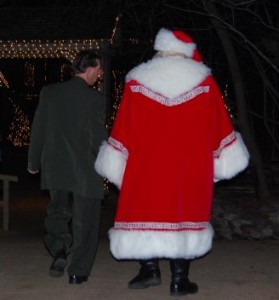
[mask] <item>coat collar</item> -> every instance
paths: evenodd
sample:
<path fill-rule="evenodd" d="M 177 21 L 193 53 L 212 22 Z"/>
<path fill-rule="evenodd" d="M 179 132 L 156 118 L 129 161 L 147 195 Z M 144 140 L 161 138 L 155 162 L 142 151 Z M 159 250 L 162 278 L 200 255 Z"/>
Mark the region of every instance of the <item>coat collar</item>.
<path fill-rule="evenodd" d="M 75 83 L 80 84 L 88 86 L 88 85 L 84 79 L 78 76 L 73 76 L 72 79 L 72 81 L 77 82 Z"/>
<path fill-rule="evenodd" d="M 179 57 L 154 57 L 154 58 L 145 63 L 143 63 L 131 70 L 126 77 L 126 81 L 135 80 L 144 86 L 157 93 L 169 98 L 174 98 L 190 91 L 204 81 L 206 77 L 210 74 L 210 69 L 202 63 L 197 62 L 191 59 L 187 59 Z"/>

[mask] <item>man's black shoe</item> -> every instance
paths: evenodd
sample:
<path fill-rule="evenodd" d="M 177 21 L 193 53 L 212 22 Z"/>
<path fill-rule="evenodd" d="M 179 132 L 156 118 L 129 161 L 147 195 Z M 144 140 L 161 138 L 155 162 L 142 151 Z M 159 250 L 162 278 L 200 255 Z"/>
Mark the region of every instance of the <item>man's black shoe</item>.
<path fill-rule="evenodd" d="M 64 270 L 67 264 L 67 260 L 66 251 L 63 249 L 62 249 L 58 251 L 57 252 L 49 270 L 49 275 L 52 277 L 60 277 L 64 275 Z"/>
<path fill-rule="evenodd" d="M 86 276 L 82 276 L 72 275 L 70 276 L 69 277 L 69 284 L 80 284 L 87 281 L 88 279 L 88 277 Z"/>

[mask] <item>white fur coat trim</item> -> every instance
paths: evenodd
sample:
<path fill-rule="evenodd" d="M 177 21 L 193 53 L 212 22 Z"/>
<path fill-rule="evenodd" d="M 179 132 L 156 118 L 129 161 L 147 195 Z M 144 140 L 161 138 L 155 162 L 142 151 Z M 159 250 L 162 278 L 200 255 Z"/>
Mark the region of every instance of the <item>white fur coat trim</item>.
<path fill-rule="evenodd" d="M 127 153 L 122 152 L 116 149 L 105 141 L 104 141 L 100 149 L 96 160 L 94 166 L 97 173 L 102 176 L 106 178 L 120 189 L 122 184 L 123 175 L 125 170 L 127 158 Z"/>
<path fill-rule="evenodd" d="M 204 255 L 211 250 L 214 232 L 212 226 L 208 223 L 207 229 L 201 230 L 166 231 L 133 230 L 118 230 L 112 229 L 109 231 L 110 247 L 111 252 L 116 259 L 148 259 L 156 257 L 161 258 L 178 258 L 191 259 L 203 256 Z"/>
<path fill-rule="evenodd" d="M 195 61 L 191 59 L 187 59 L 179 57 L 154 57 L 153 59 L 136 67 L 129 72 L 126 77 L 126 81 L 135 80 L 144 86 L 159 94 L 169 98 L 175 98 L 185 93 L 190 91 L 204 81 L 206 77 L 210 74 L 210 69 L 203 64 Z"/>
<path fill-rule="evenodd" d="M 230 179 L 245 169 L 248 165 L 250 156 L 246 147 L 240 134 L 236 132 L 236 140 L 231 144 L 223 148 L 218 158 L 214 158 L 214 177 L 215 181 L 226 179 Z"/>

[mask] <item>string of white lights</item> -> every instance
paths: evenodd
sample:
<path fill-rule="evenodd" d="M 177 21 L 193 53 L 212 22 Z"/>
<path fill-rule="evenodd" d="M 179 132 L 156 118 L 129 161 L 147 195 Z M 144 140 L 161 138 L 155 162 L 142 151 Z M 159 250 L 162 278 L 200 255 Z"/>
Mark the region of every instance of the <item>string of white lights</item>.
<path fill-rule="evenodd" d="M 24 59 L 39 58 L 66 58 L 72 61 L 78 51 L 86 49 L 94 49 L 98 51 L 103 47 L 105 40 L 103 39 L 86 39 L 84 40 L 52 40 L 54 41 L 46 40 L 0 40 L 0 59 L 7 58 L 20 58 Z"/>

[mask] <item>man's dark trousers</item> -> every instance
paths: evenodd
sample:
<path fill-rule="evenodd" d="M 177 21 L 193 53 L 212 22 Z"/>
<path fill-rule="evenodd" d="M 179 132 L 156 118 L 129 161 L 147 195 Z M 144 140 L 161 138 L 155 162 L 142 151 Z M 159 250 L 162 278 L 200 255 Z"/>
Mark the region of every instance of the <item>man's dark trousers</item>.
<path fill-rule="evenodd" d="M 68 268 L 68 272 L 69 276 L 73 275 L 82 276 L 89 276 L 95 257 L 98 245 L 100 222 L 101 200 L 84 197 L 72 192 L 57 190 L 50 190 L 51 201 L 48 206 L 46 219 L 45 220 L 45 225 L 47 233 L 44 240 L 46 246 L 52 256 L 55 256 L 57 251 L 64 248 L 68 253 L 70 250 L 70 264 Z M 69 226 L 70 222 L 72 226 Z"/>

